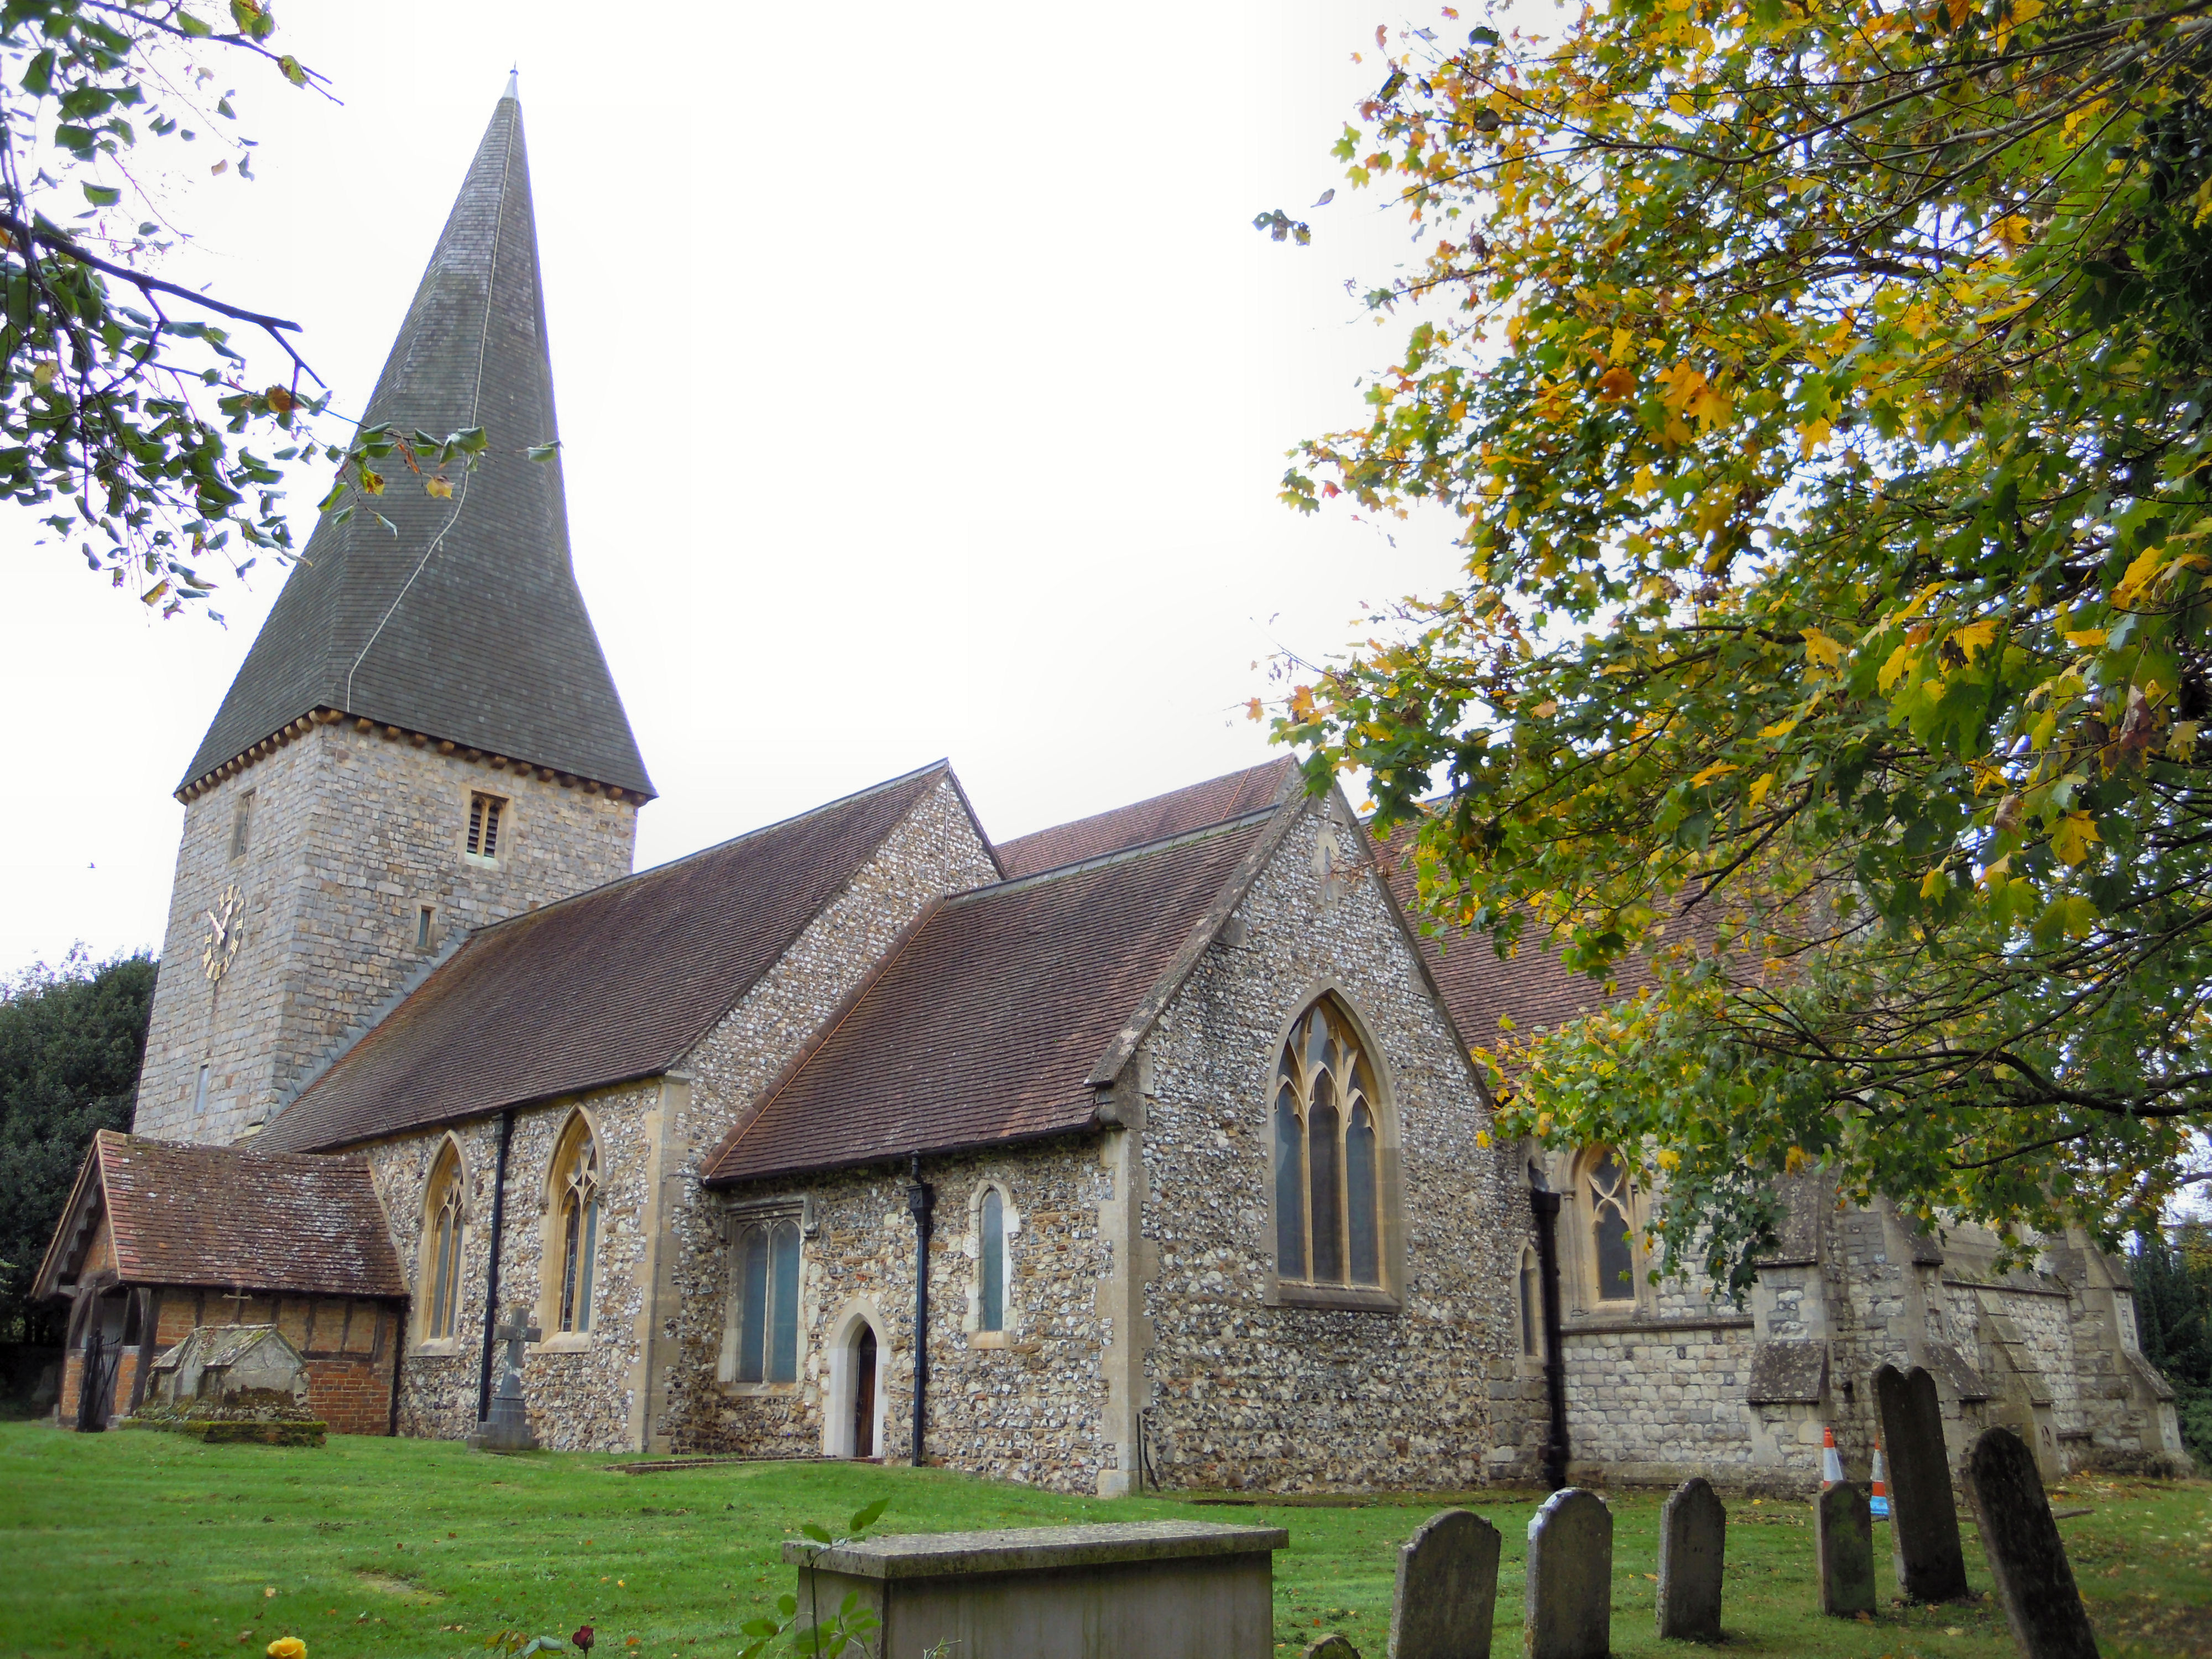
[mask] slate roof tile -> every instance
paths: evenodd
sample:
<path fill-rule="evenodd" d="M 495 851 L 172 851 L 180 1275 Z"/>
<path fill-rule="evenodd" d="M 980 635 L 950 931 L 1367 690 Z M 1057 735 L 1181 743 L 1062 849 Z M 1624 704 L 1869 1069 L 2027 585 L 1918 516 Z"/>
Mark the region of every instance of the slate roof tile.
<path fill-rule="evenodd" d="M 364 421 L 435 435 L 482 426 L 490 446 L 474 472 L 452 471 L 453 499 L 433 499 L 395 458 L 391 487 L 374 504 L 391 528 L 364 510 L 345 523 L 319 519 L 179 787 L 191 784 L 295 719 L 323 707 L 649 795 L 654 792 L 572 571 L 561 461 L 532 462 L 525 451 L 558 437 L 520 102 L 510 94 L 499 101 L 368 403 Z"/>
<path fill-rule="evenodd" d="M 320 1150 L 657 1074 L 674 1066 L 777 960 L 906 816 L 951 774 L 944 762 L 659 867 L 479 930 L 277 1115 L 255 1143 L 289 1150 Z"/>
<path fill-rule="evenodd" d="M 356 1158 L 283 1155 L 252 1147 L 176 1144 L 101 1131 L 91 1152 L 106 1203 L 119 1279 L 132 1284 L 216 1285 L 286 1293 L 394 1297 L 408 1291 L 368 1163 Z"/>
<path fill-rule="evenodd" d="M 1222 823 L 1277 802 L 1295 782 L 1296 763 L 1287 757 L 1085 818 L 1042 830 L 1000 845 L 997 850 L 1009 879 L 1023 877 Z"/>
<path fill-rule="evenodd" d="M 710 1161 L 708 1181 L 722 1183 L 1027 1139 L 1084 1128 L 1094 1121 L 1095 1095 L 1085 1079 L 1102 1053 L 1174 961 L 1267 825 L 1264 812 L 1194 834 L 951 897 L 923 923 L 823 1042 Z"/>

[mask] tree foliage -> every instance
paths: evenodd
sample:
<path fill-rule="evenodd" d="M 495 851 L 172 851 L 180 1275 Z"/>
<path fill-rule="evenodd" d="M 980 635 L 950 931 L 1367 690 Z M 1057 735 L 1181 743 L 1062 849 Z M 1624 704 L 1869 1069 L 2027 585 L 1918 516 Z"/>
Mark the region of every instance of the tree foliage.
<path fill-rule="evenodd" d="M 2191 1451 L 2202 1469 L 2212 1469 L 2212 1228 L 2196 1221 L 2179 1227 L 2171 1239 L 2157 1229 L 2144 1236 L 2132 1254 L 2134 1291 L 2142 1352 L 2162 1370 L 2175 1389 L 2177 1413 Z"/>
<path fill-rule="evenodd" d="M 321 88 L 321 77 L 274 45 L 275 16 L 258 0 L 0 0 L 0 498 L 33 510 L 53 541 L 71 545 L 92 568 L 168 616 L 198 605 L 216 583 L 218 563 L 240 575 L 261 556 L 289 557 L 292 546 L 281 487 L 288 465 L 338 464 L 322 510 L 347 516 L 384 491 L 385 472 L 404 465 L 433 495 L 451 495 L 448 469 L 473 467 L 486 445 L 481 431 L 434 436 L 379 427 L 321 441 L 313 423 L 330 398 L 295 345 L 301 325 L 161 277 L 161 258 L 185 238 L 161 207 L 164 170 L 188 167 L 251 179 L 254 141 L 236 131 L 235 88 L 217 90 L 222 77 L 243 66 L 295 88 Z M 253 385 L 242 345 L 254 337 L 281 349 L 288 366 L 283 381 Z"/>
<path fill-rule="evenodd" d="M 1449 589 L 1374 617 L 1375 636 L 1296 689 L 1273 722 L 1318 781 L 1340 769 L 1369 773 L 1382 824 L 1423 817 L 1417 862 L 1430 915 L 1604 976 L 1644 952 L 1652 988 L 1497 1055 L 1510 1132 L 1637 1148 L 1667 1174 L 1666 1243 L 1740 1283 L 1772 1222 L 1773 1176 L 1817 1163 L 1857 1200 L 1887 1193 L 1923 1218 L 1972 1218 L 2010 1234 L 2086 1221 L 2106 1241 L 2158 1214 L 2212 1105 L 2211 728 L 2212 111 L 2204 100 L 2212 4 L 2072 0 L 1597 0 L 1543 39 L 1480 25 L 1461 46 L 1423 28 L 1389 40 L 1379 88 L 1337 147 L 1352 185 L 1395 192 L 1423 247 L 1419 264 L 1367 302 L 1411 320 L 1403 353 L 1370 384 L 1364 423 L 1301 446 L 1284 497 L 1305 511 L 1341 496 L 1373 516 L 1438 509 L 1457 524 L 1465 564 Z"/>
<path fill-rule="evenodd" d="M 94 965 L 75 951 L 57 969 L 33 968 L 0 991 L 0 1330 L 33 1342 L 59 1340 L 54 1310 L 32 1306 L 28 1291 L 95 1131 L 128 1128 L 139 1073 L 155 976 L 155 963 L 143 953 Z"/>

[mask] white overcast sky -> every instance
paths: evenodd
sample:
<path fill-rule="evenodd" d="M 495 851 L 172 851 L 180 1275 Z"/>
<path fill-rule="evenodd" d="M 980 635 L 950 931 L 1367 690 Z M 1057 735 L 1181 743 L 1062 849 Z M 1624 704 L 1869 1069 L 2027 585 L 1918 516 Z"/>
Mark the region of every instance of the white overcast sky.
<path fill-rule="evenodd" d="M 1361 603 L 1444 585 L 1453 561 L 1433 527 L 1388 538 L 1345 515 L 1301 520 L 1273 500 L 1288 446 L 1364 412 L 1353 380 L 1396 349 L 1404 325 L 1377 329 L 1344 288 L 1410 257 L 1402 222 L 1360 193 L 1313 211 L 1314 246 L 1278 246 L 1250 228 L 1255 211 L 1304 209 L 1340 179 L 1328 147 L 1377 74 L 1373 30 L 1408 14 L 1346 0 L 1125 0 L 1113 7 L 852 3 L 817 18 L 750 1 L 641 10 L 653 35 L 623 38 L 599 4 L 288 5 L 281 42 L 334 81 L 337 106 L 239 67 L 240 129 L 260 139 L 253 183 L 191 171 L 172 210 L 199 240 L 168 271 L 304 324 L 309 357 L 355 410 L 372 383 L 511 65 L 520 65 L 578 575 L 660 797 L 641 816 L 641 868 L 947 755 L 1000 839 L 1266 759 L 1261 731 L 1241 716 L 1276 642 L 1322 654 L 1350 639 Z M 33 534 L 27 515 L 0 519 L 9 568 L 0 685 L 11 714 L 15 809 L 0 818 L 0 974 L 84 942 L 95 954 L 159 945 L 182 810 L 169 796 L 275 595 L 273 568 L 219 594 L 230 624 L 154 620 Z M 320 483 L 295 483 L 300 539 Z"/>

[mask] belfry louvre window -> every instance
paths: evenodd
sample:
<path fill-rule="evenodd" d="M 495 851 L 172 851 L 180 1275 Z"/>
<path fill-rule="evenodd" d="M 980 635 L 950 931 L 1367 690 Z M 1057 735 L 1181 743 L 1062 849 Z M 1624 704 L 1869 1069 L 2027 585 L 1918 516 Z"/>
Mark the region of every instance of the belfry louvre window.
<path fill-rule="evenodd" d="M 252 811 L 257 792 L 248 790 L 240 797 L 235 809 L 228 856 L 233 860 L 242 858 L 249 849 Z"/>
<path fill-rule="evenodd" d="M 498 857 L 505 802 L 501 798 L 481 793 L 471 794 L 465 848 L 471 855 L 489 859 Z"/>
<path fill-rule="evenodd" d="M 1279 1061 L 1273 1115 L 1278 1275 L 1281 1279 L 1322 1285 L 1380 1285 L 1379 1164 L 1372 1073 L 1349 1022 L 1326 997 L 1311 1006 L 1292 1029 Z"/>
<path fill-rule="evenodd" d="M 1585 1175 L 1593 1206 L 1592 1236 L 1597 1295 L 1601 1301 L 1632 1301 L 1635 1295 L 1630 1214 L 1632 1189 L 1626 1171 L 1613 1152 L 1606 1151 L 1594 1158 Z"/>
<path fill-rule="evenodd" d="M 739 1227 L 734 1243 L 732 1264 L 735 1279 L 737 1342 L 733 1380 L 740 1383 L 787 1383 L 797 1381 L 800 1232 L 795 1218 L 777 1218 L 750 1221 Z"/>

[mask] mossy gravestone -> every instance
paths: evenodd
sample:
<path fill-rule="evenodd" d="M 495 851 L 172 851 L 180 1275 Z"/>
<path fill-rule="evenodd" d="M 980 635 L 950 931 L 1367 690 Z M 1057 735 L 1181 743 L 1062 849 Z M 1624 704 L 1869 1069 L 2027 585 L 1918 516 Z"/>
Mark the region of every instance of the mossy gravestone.
<path fill-rule="evenodd" d="M 1981 1434 L 1968 1456 L 1967 1474 L 1983 1548 L 2011 1631 L 2025 1659 L 2097 1659 L 2098 1648 L 2030 1448 L 2010 1429 L 1997 1426 Z"/>
<path fill-rule="evenodd" d="M 1960 1536 L 1938 1395 L 1933 1376 L 1923 1368 L 1913 1367 L 1908 1374 L 1886 1364 L 1875 1372 L 1874 1389 L 1887 1461 L 1892 1536 L 1898 1580 L 1904 1595 L 1911 1601 L 1931 1603 L 1960 1600 L 1968 1595 Z"/>
<path fill-rule="evenodd" d="M 1400 1549 L 1389 1648 L 1389 1659 L 1487 1659 L 1491 1652 L 1501 1537 L 1493 1525 L 1468 1510 L 1454 1509 L 1434 1516 Z"/>
<path fill-rule="evenodd" d="M 1677 1487 L 1665 1503 L 1661 1515 L 1656 1610 L 1660 1638 L 1719 1642 L 1726 1516 L 1724 1508 L 1706 1480 L 1693 1478 Z"/>
<path fill-rule="evenodd" d="M 1872 1613 L 1876 1605 L 1870 1504 L 1868 1486 L 1862 1483 L 1843 1482 L 1823 1492 L 1815 1504 L 1815 1540 L 1819 1566 L 1821 1613 L 1842 1618 Z"/>
<path fill-rule="evenodd" d="M 1361 1659 L 1358 1650 L 1342 1634 L 1330 1633 L 1315 1641 L 1304 1650 L 1302 1659 Z"/>
<path fill-rule="evenodd" d="M 1529 1522 L 1525 1594 L 1525 1652 L 1528 1659 L 1608 1659 L 1613 1520 L 1605 1502 L 1593 1492 L 1571 1488 L 1553 1493 Z"/>

